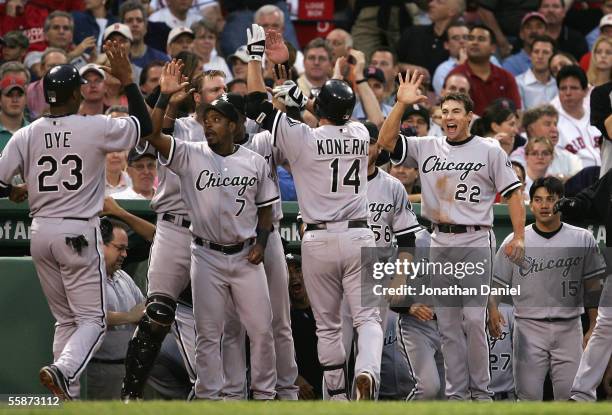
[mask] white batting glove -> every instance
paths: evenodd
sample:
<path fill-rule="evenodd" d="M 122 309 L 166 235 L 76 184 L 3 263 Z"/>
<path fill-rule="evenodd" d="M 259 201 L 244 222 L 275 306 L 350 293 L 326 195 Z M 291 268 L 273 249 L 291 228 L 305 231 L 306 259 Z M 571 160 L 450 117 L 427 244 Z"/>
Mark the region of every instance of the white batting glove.
<path fill-rule="evenodd" d="M 265 42 L 266 38 L 264 28 L 256 24 L 252 24 L 251 29 L 247 29 L 247 50 L 249 54 L 251 60 L 255 60 L 262 61 L 263 56 L 265 52 Z"/>
<path fill-rule="evenodd" d="M 303 110 L 308 100 L 296 83 L 290 80 L 287 80 L 281 85 L 274 88 L 273 91 L 274 97 L 280 100 L 287 107 L 295 107 Z"/>

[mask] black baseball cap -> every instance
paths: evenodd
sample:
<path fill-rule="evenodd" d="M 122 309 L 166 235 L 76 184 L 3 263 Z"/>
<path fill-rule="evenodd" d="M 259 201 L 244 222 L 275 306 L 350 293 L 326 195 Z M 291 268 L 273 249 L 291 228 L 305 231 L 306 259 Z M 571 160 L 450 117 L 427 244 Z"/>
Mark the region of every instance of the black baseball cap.
<path fill-rule="evenodd" d="M 370 139 L 370 144 L 373 144 L 377 142 L 379 133 L 379 130 L 375 124 L 369 121 L 364 121 L 363 124 L 366 128 L 368 131 Z"/>
<path fill-rule="evenodd" d="M 385 76 L 383 71 L 379 68 L 372 66 L 370 66 L 364 70 L 364 76 L 367 80 L 371 78 L 376 80 L 384 84 L 385 82 Z"/>
<path fill-rule="evenodd" d="M 134 149 L 130 150 L 127 161 L 129 165 L 130 164 L 143 158 L 147 157 L 155 159 L 156 158 L 155 154 L 151 153 L 152 149 L 150 150 L 149 151 L 150 145 L 149 148 L 144 153 L 140 153 Z"/>
<path fill-rule="evenodd" d="M 239 117 L 239 111 L 230 101 L 228 95 L 230 94 L 224 94 L 207 105 L 206 105 L 203 111 L 204 117 L 210 110 L 214 110 L 220 113 L 231 121 L 238 123 Z M 231 95 L 237 95 L 236 93 Z"/>
<path fill-rule="evenodd" d="M 227 101 L 231 103 L 235 108 L 238 112 L 239 114 L 244 115 L 245 113 L 245 100 L 243 96 L 239 94 L 230 92 L 230 93 L 225 94 L 227 97 Z"/>
<path fill-rule="evenodd" d="M 421 117 L 427 122 L 428 126 L 430 125 L 430 115 L 428 110 L 424 106 L 417 104 L 413 104 L 408 107 L 405 111 L 402 116 L 402 121 L 406 120 L 409 116 L 413 115 L 417 115 Z"/>

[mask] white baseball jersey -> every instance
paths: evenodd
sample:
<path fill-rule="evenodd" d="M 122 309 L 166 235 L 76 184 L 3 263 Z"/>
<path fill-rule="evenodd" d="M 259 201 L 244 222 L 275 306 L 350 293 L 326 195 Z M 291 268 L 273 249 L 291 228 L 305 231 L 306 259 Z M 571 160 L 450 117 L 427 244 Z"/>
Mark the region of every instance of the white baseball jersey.
<path fill-rule="evenodd" d="M 152 209 L 157 213 L 161 213 L 170 212 L 182 215 L 188 215 L 188 211 L 180 191 L 180 178 L 159 161 L 157 171 L 159 183 L 154 196 L 151 202 Z M 173 136 L 178 139 L 191 142 L 201 142 L 206 140 L 202 125 L 192 116 L 176 119 Z"/>
<path fill-rule="evenodd" d="M 266 162 L 259 154 L 238 145 L 236 151 L 228 156 L 221 156 L 212 151 L 207 143 L 193 143 L 173 138 L 170 153 L 165 164 L 180 177 L 181 194 L 190 213 L 192 233 L 204 239 L 221 244 L 235 244 L 256 236 L 256 226 L 258 222 L 257 208 L 274 204 L 280 199 Z"/>
<path fill-rule="evenodd" d="M 34 217 L 67 217 L 90 218 L 96 216 L 102 209 L 105 190 L 105 158 L 107 153 L 128 150 L 135 146 L 140 136 L 140 126 L 137 117 L 113 118 L 102 115 L 90 116 L 71 115 L 60 117 L 43 117 L 16 132 L 0 155 L 0 185 L 7 184 L 16 173 L 20 173 L 28 184 L 30 214 Z"/>
<path fill-rule="evenodd" d="M 606 272 L 606 264 L 591 233 L 585 229 L 563 223 L 558 232 L 544 233 L 532 225 L 527 226 L 525 232 L 525 261 L 521 267 L 511 262 L 504 253 L 504 248 L 513 239 L 513 233 L 507 236 L 497 252 L 493 269 L 493 280 L 505 286 L 507 284 L 515 288 L 520 287 L 520 295 L 512 295 L 516 317 L 537 319 L 556 318 L 568 318 L 580 316 L 583 312 L 583 281 Z"/>
<path fill-rule="evenodd" d="M 417 218 L 413 211 L 405 189 L 400 181 L 377 167 L 373 176 L 368 176 L 368 185 L 367 194 L 369 214 L 368 222 L 370 227 L 374 233 L 377 247 L 390 247 L 393 242 L 393 236 L 396 236 L 418 231 L 421 227 L 418 222 Z"/>
<path fill-rule="evenodd" d="M 272 177 L 277 189 L 280 195 L 280 190 L 279 181 L 277 173 L 277 166 L 285 161 L 285 157 L 281 153 L 278 147 L 274 147 L 272 144 L 272 135 L 268 130 L 264 130 L 254 135 L 249 134 L 248 141 L 242 144 L 242 145 L 262 156 L 268 164 Z M 283 216 L 281 199 L 272 206 L 273 221 L 277 222 L 281 220 Z"/>
<path fill-rule="evenodd" d="M 434 223 L 492 226 L 494 217 L 492 206 L 498 192 L 505 196 L 522 185 L 513 170 L 506 154 L 495 139 L 473 136 L 460 143 L 449 142 L 445 137 L 408 137 L 401 134 L 397 142 L 402 156 L 398 159 L 392 159 L 392 163 L 418 169 L 422 188 L 422 215 Z"/>
<path fill-rule="evenodd" d="M 558 128 L 559 134 L 559 140 L 557 146 L 579 156 L 582 163 L 583 167 L 596 166 L 601 166 L 600 142 L 602 137 L 601 132 L 594 126 L 590 125 L 590 115 L 587 110 L 581 119 L 575 119 L 569 115 L 561 108 L 559 112 Z"/>
<path fill-rule="evenodd" d="M 487 334 L 490 350 L 489 354 L 491 378 L 490 388 L 494 393 L 509 392 L 514 392 L 514 381 L 512 367 L 512 358 L 513 354 L 512 343 L 512 336 L 514 325 L 514 320 L 513 307 L 505 303 L 500 303 L 498 307 L 500 314 L 503 316 L 505 323 L 502 327 L 502 332 L 499 338 L 492 338 L 487 328 Z"/>
<path fill-rule="evenodd" d="M 290 118 L 276 109 L 271 133 L 274 146 L 279 148 L 287 158 L 294 174 L 299 206 L 305 223 L 333 222 L 351 220 L 365 220 L 367 216 L 367 157 L 369 145 L 369 133 L 361 123 L 351 122 L 341 126 L 327 125 L 314 128 Z"/>

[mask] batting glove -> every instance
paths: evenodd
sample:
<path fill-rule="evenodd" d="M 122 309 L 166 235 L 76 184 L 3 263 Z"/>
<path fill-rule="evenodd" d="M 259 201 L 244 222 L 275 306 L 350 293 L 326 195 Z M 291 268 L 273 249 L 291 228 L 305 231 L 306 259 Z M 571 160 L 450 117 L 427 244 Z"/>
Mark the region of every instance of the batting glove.
<path fill-rule="evenodd" d="M 553 208 L 553 214 L 560 212 L 565 215 L 573 215 L 577 213 L 577 204 L 575 200 L 571 198 L 562 198 L 556 202 Z"/>
<path fill-rule="evenodd" d="M 249 54 L 251 60 L 255 60 L 262 61 L 263 56 L 265 52 L 265 33 L 264 28 L 256 24 L 252 24 L 251 29 L 247 29 L 247 50 Z"/>
<path fill-rule="evenodd" d="M 274 88 L 273 91 L 274 97 L 278 99 L 283 102 L 286 107 L 294 107 L 303 110 L 308 100 L 308 99 L 294 81 L 287 80 L 281 85 Z"/>

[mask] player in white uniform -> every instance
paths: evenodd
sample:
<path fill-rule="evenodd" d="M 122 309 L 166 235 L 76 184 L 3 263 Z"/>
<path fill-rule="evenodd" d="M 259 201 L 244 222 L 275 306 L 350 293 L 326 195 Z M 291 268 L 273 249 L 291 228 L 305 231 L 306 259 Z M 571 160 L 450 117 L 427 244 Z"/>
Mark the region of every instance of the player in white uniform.
<path fill-rule="evenodd" d="M 355 102 L 354 93 L 346 83 L 335 80 L 327 81 L 314 104 L 320 119 L 320 128 L 311 128 L 274 109 L 268 100 L 262 74 L 261 62 L 266 46 L 266 36 L 262 27 L 252 24 L 252 32 L 248 32 L 250 60 L 248 70 L 247 116 L 272 133 L 272 142 L 287 158 L 294 174 L 299 203 L 306 229 L 302 244 L 302 252 L 304 279 L 317 323 L 318 355 L 323 368 L 326 387 L 330 399 L 347 400 L 346 353 L 342 344 L 340 307 L 343 293 L 347 298 L 358 337 L 358 350 L 355 367 L 357 391 L 357 399 L 373 399 L 380 376 L 380 367 L 383 338 L 378 308 L 361 305 L 361 270 L 372 261 L 366 256 L 362 258 L 362 247 L 375 247 L 374 236 L 367 223 L 367 158 L 369 134 L 362 124 L 349 121 Z M 287 59 L 288 54 L 282 41 L 271 32 L 267 40 L 270 53 L 284 52 Z"/>
<path fill-rule="evenodd" d="M 126 374 L 123 382 L 122 397 L 124 401 L 142 399 L 144 386 L 167 333 L 174 327 L 174 334 L 191 378 L 195 382 L 195 375 L 193 358 L 195 339 L 193 332 L 193 318 L 189 319 L 191 302 L 190 269 L 191 258 L 189 248 L 191 242 L 189 213 L 181 194 L 179 177 L 162 163 L 158 163 L 158 173 L 159 183 L 154 197 L 151 202 L 151 207 L 157 214 L 157 228 L 155 238 L 151 248 L 148 273 L 148 291 L 146 313 L 140 321 L 128 348 L 126 359 Z M 210 103 L 224 92 L 224 79 L 218 71 L 208 71 L 201 75 L 199 92 L 194 95 L 198 104 L 196 114 L 177 119 L 170 131 L 175 138 L 192 142 L 201 142 L 206 140 L 202 123 L 202 113 L 203 105 Z M 156 125 L 161 125 L 160 117 L 164 117 L 164 122 L 172 120 L 176 113 L 176 108 L 187 94 L 183 91 L 178 91 L 172 98 L 165 93 L 153 112 L 153 120 Z M 182 320 L 174 325 L 176 315 Z M 185 328 L 183 334 L 177 329 Z"/>
<path fill-rule="evenodd" d="M 423 199 L 422 215 L 432 222 L 431 262 L 467 262 L 487 264 L 481 276 L 459 279 L 452 275 L 432 275 L 433 288 L 448 289 L 452 287 L 475 288 L 489 283 L 491 261 L 496 240 L 490 226 L 494 223 L 492 207 L 497 192 L 507 199 L 515 236 L 505 252 L 515 260 L 522 258 L 525 214 L 519 182 L 506 155 L 496 141 L 470 135 L 469 126 L 472 116 L 472 100 L 464 94 L 448 94 L 442 101 L 443 125 L 446 137 L 412 137 L 398 136 L 401 117 L 407 106 L 424 101 L 426 97 L 420 94 L 422 76 L 415 72 L 410 80 L 399 77 L 400 83 L 397 96 L 397 102 L 381 128 L 379 143 L 392 154 L 392 161 L 407 167 L 419 168 Z M 490 400 L 488 346 L 485 330 L 486 308 L 486 295 L 472 296 L 435 296 L 435 310 L 441 335 L 445 365 L 446 395 L 449 399 Z"/>
<path fill-rule="evenodd" d="M 80 85 L 85 82 L 72 65 L 59 65 L 48 71 L 43 80 L 45 99 L 50 105 L 50 115 L 39 119 L 15 133 L 0 156 L 0 188 L 7 188 L 13 176 L 19 172 L 28 184 L 30 212 L 33 217 L 32 227 L 31 252 L 41 285 L 56 323 L 53 348 L 54 363 L 40 370 L 40 381 L 56 396 L 66 400 L 78 397 L 80 375 L 101 343 L 105 332 L 104 281 L 106 277 L 98 215 L 103 205 L 105 184 L 104 161 L 107 153 L 132 149 L 140 137 L 151 133 L 151 122 L 138 86 L 132 82 L 131 67 L 115 57 L 127 53 L 107 42 L 107 54 L 111 62 L 113 75 L 121 81 L 130 100 L 130 113 L 138 117 L 112 118 L 101 115 L 87 117 L 76 115 L 81 101 Z"/>
<path fill-rule="evenodd" d="M 496 327 L 497 331 L 493 336 L 491 330 L 487 329 L 490 350 L 489 354 L 490 362 L 491 378 L 490 389 L 494 393 L 493 400 L 516 400 L 514 384 L 512 355 L 513 357 L 512 341 L 514 325 L 514 315 L 512 305 L 501 301 L 498 305 L 499 312 L 503 318 L 502 324 Z"/>
<path fill-rule="evenodd" d="M 161 134 L 154 134 L 147 139 L 158 151 L 167 166 L 181 178 L 181 193 L 190 212 L 192 223 L 190 229 L 193 236 L 191 278 L 197 337 L 195 397 L 203 399 L 221 399 L 222 371 L 220 344 L 227 302 L 232 300 L 249 336 L 251 351 L 251 387 L 254 399 L 274 399 L 276 378 L 272 328 L 272 313 L 264 269 L 261 263 L 272 226 L 271 205 L 277 202 L 279 197 L 265 160 L 257 154 L 233 143 L 239 122 L 237 110 L 222 96 L 204 109 L 206 143 L 190 143 Z M 179 88 L 180 78 L 176 63 L 172 62 L 165 67 L 161 82 L 165 89 Z"/>
<path fill-rule="evenodd" d="M 536 221 L 525 229 L 525 263 L 520 266 L 511 263 L 503 253 L 503 248 L 514 235 L 509 235 L 501 246 L 495 260 L 493 279 L 503 287 L 509 286 L 520 290 L 511 293 L 515 309 L 515 323 L 513 335 L 513 365 L 516 392 L 519 400 L 542 400 L 544 379 L 550 370 L 555 400 L 566 400 L 570 398 L 570 389 L 582 355 L 582 326 L 580 316 L 584 312 L 583 299 L 599 288 L 599 281 L 593 278 L 604 273 L 606 268 L 603 258 L 591 233 L 585 229 L 562 223 L 559 214 L 553 214 L 553 206 L 563 195 L 563 184 L 559 179 L 551 177 L 537 179 L 530 190 L 530 206 Z M 490 320 L 494 323 L 502 321 L 495 306 L 495 297 L 491 296 Z M 589 309 L 589 317 L 593 327 L 596 310 Z"/>

